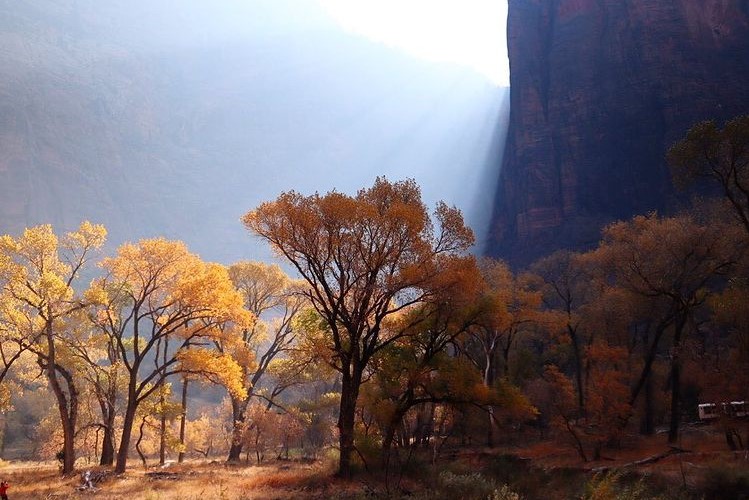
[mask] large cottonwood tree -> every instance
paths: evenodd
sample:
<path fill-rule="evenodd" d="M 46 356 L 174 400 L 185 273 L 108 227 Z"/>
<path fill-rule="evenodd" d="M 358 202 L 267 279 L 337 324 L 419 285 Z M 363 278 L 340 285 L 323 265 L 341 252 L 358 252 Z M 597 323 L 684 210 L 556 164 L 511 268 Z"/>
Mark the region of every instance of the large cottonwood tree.
<path fill-rule="evenodd" d="M 242 326 L 252 325 L 252 315 L 243 308 L 242 298 L 231 282 L 224 266 L 204 262 L 197 256 L 189 252 L 182 242 L 157 238 L 121 246 L 115 257 L 105 259 L 102 265 L 107 275 L 93 282 L 86 295 L 98 308 L 90 315 L 97 327 L 112 339 L 119 353 L 119 361 L 124 367 L 127 387 L 122 431 L 116 462 L 116 472 L 124 472 L 130 447 L 132 431 L 139 405 L 164 384 L 169 376 L 179 373 L 210 375 L 220 379 L 237 394 L 242 395 L 244 390 L 240 380 L 241 371 L 235 362 L 208 348 L 228 330 L 220 327 L 229 322 Z"/>
<path fill-rule="evenodd" d="M 399 337 L 399 332 L 382 330 L 383 321 L 404 308 L 426 300 L 438 283 L 444 260 L 465 252 L 473 242 L 473 233 L 465 225 L 460 211 L 439 202 L 432 218 L 422 199 L 419 187 L 413 180 L 394 182 L 379 177 L 372 187 L 360 190 L 354 197 L 336 192 L 306 196 L 292 191 L 281 194 L 275 201 L 265 202 L 242 218 L 247 228 L 270 243 L 274 250 L 293 265 L 310 287 L 305 293 L 313 306 L 330 326 L 330 348 L 334 367 L 341 375 L 341 398 L 338 422 L 340 451 L 339 475 L 350 476 L 351 455 L 354 450 L 354 420 L 357 401 L 365 370 L 374 355 Z"/>
<path fill-rule="evenodd" d="M 106 235 L 105 227 L 85 222 L 76 230 L 58 239 L 50 225 L 42 225 L 27 229 L 17 238 L 7 235 L 0 237 L 0 278 L 2 285 L 0 300 L 3 304 L 5 329 L 16 332 L 17 349 L 23 350 L 27 349 L 35 354 L 40 368 L 44 371 L 57 402 L 63 434 L 63 474 L 73 473 L 75 458 L 75 435 L 79 401 L 79 387 L 67 352 L 66 335 L 70 330 L 68 324 L 74 315 L 85 307 L 84 301 L 76 293 L 73 286 L 94 251 L 103 245 Z"/>

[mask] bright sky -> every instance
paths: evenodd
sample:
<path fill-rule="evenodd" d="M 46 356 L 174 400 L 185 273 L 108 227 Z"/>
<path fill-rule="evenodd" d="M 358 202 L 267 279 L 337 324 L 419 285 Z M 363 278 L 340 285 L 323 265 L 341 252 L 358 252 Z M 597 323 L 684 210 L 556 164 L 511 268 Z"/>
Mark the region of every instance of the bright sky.
<path fill-rule="evenodd" d="M 507 1 L 503 0 L 319 0 L 334 19 L 350 32 L 362 35 L 420 58 L 437 62 L 448 62 L 462 64 L 478 71 L 500 86 L 509 86 L 509 70 L 507 58 L 506 35 Z"/>

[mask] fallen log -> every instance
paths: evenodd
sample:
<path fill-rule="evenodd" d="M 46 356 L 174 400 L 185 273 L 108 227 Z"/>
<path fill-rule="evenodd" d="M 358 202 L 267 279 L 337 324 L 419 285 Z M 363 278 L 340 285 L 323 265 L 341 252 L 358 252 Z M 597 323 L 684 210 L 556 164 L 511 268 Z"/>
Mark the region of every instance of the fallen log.
<path fill-rule="evenodd" d="M 144 474 L 151 480 L 176 480 L 180 478 L 181 474 L 175 472 L 165 471 L 156 471 L 152 472 L 148 472 Z"/>
<path fill-rule="evenodd" d="M 607 472 L 613 469 L 627 468 L 654 463 L 673 455 L 684 453 L 690 453 L 692 451 L 673 446 L 672 445 L 668 451 L 655 455 L 639 460 L 627 463 L 617 467 L 607 466 L 598 467 L 591 469 L 591 472 L 597 473 L 602 472 Z"/>

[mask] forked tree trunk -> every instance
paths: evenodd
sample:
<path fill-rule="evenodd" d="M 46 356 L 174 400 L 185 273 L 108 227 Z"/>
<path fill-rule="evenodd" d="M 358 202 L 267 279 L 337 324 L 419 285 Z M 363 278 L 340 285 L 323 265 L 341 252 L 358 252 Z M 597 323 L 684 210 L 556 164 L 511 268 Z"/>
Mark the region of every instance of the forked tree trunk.
<path fill-rule="evenodd" d="M 672 323 L 672 317 L 667 317 L 659 322 L 655 330 L 654 337 L 649 346 L 646 344 L 647 351 L 645 352 L 644 364 L 637 381 L 631 392 L 629 402 L 630 406 L 634 406 L 642 389 L 645 385 L 652 373 L 652 366 L 656 358 L 658 351 L 658 346 L 661 338 L 667 329 Z"/>
<path fill-rule="evenodd" d="M 384 430 L 383 437 L 381 455 L 382 466 L 386 473 L 389 469 L 390 461 L 392 453 L 392 447 L 398 425 L 401 423 L 406 411 L 401 408 L 397 408 Z"/>
<path fill-rule="evenodd" d="M 103 426 L 104 431 L 102 441 L 102 451 L 100 459 L 100 465 L 105 466 L 113 466 L 115 458 L 115 423 L 118 386 L 117 382 L 118 378 L 115 372 L 108 377 L 106 391 L 101 392 L 97 390 L 97 396 L 102 416 Z M 110 363 L 114 364 L 117 360 L 116 356 L 110 354 Z"/>
<path fill-rule="evenodd" d="M 71 374 L 56 364 L 56 355 L 52 321 L 48 321 L 45 327 L 47 339 L 47 354 L 39 357 L 38 362 L 46 371 L 48 381 L 56 398 L 63 434 L 63 464 L 62 473 L 66 475 L 74 472 L 75 457 L 75 432 L 78 404 L 78 392 Z M 66 384 L 67 392 L 62 387 L 61 380 L 58 376 L 58 370 Z"/>

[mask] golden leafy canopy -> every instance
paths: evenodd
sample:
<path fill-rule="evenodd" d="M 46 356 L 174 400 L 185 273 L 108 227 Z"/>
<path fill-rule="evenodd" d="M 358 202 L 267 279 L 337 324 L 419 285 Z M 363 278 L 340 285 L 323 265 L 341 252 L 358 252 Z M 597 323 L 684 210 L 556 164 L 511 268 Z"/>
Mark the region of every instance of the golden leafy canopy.
<path fill-rule="evenodd" d="M 103 226 L 83 222 L 77 231 L 66 234 L 61 244 L 51 225 L 41 225 L 26 229 L 18 239 L 6 234 L 0 238 L 0 278 L 6 298 L 14 300 L 21 305 L 28 306 L 49 314 L 54 308 L 62 306 L 73 297 L 74 291 L 71 285 L 86 261 L 91 251 L 102 247 L 106 237 L 106 230 Z"/>
<path fill-rule="evenodd" d="M 242 369 L 234 358 L 212 349 L 198 348 L 180 350 L 177 356 L 180 362 L 180 371 L 184 373 L 198 375 L 214 383 L 224 386 L 237 400 L 247 397 L 247 391 L 244 385 Z"/>
<path fill-rule="evenodd" d="M 473 232 L 464 225 L 459 209 L 439 203 L 432 219 L 422 200 L 419 186 L 412 180 L 390 182 L 384 178 L 378 178 L 372 187 L 360 190 L 354 197 L 333 191 L 323 195 L 304 196 L 293 191 L 281 194 L 275 201 L 264 203 L 243 217 L 244 224 L 253 232 L 269 242 L 274 250 L 293 264 L 309 286 L 306 293 L 315 309 L 325 318 L 331 328 L 333 349 L 339 352 L 361 347 L 364 351 L 359 357 L 366 362 L 380 344 L 380 325 L 386 317 L 411 304 L 419 302 L 444 284 L 442 272 L 450 260 L 468 249 L 473 242 Z M 347 332 L 349 339 L 339 335 L 339 328 Z M 359 342 L 356 338 L 366 338 L 366 345 Z"/>
<path fill-rule="evenodd" d="M 157 238 L 144 240 L 136 244 L 126 244 L 120 247 L 116 256 L 103 261 L 102 266 L 108 273 L 106 278 L 99 280 L 91 294 L 101 300 L 108 297 L 111 304 L 120 303 L 123 297 L 109 297 L 113 293 L 126 296 L 131 303 L 140 303 L 143 311 L 148 313 L 155 322 L 164 325 L 179 321 L 207 320 L 214 324 L 229 321 L 243 325 L 251 325 L 254 320 L 253 315 L 244 309 L 242 296 L 234 287 L 224 266 L 202 261 L 197 255 L 190 253 L 182 242 Z"/>

